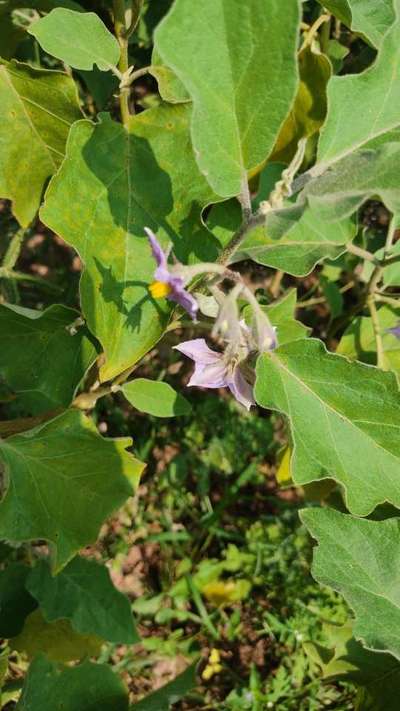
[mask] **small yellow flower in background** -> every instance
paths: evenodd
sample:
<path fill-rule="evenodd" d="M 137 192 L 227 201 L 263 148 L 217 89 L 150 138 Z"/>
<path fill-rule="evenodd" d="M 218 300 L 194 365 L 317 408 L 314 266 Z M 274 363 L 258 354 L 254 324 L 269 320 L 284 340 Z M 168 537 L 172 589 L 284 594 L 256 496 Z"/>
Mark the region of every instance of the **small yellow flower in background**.
<path fill-rule="evenodd" d="M 226 605 L 244 599 L 248 596 L 251 586 L 250 582 L 244 579 L 236 580 L 231 580 L 224 581 L 222 580 L 215 580 L 210 582 L 203 586 L 201 591 L 208 601 L 218 606 Z"/>
<path fill-rule="evenodd" d="M 220 662 L 220 654 L 219 649 L 213 648 L 210 653 L 207 666 L 205 668 L 202 673 L 202 678 L 206 681 L 210 680 L 214 675 L 220 673 L 223 668 Z"/>

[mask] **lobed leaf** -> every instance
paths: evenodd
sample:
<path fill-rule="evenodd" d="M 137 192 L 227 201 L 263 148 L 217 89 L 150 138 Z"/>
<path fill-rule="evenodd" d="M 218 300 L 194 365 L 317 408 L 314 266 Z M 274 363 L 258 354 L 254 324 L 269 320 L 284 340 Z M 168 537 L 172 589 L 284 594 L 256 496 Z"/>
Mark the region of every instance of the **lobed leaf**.
<path fill-rule="evenodd" d="M 20 542 L 43 538 L 52 544 L 54 570 L 60 570 L 80 548 L 95 541 L 102 522 L 130 496 L 143 468 L 142 464 L 124 450 L 132 443 L 130 439 L 111 440 L 102 438 L 91 421 L 78 411 L 71 410 L 48 422 L 22 434 L 16 435 L 0 442 L 0 456 L 5 468 L 8 488 L 0 504 L 0 537 Z"/>
<path fill-rule="evenodd" d="M 164 105 L 132 118 L 128 132 L 104 114 L 99 125 L 86 121 L 77 123 L 72 129 L 68 143 L 66 160 L 47 191 L 45 204 L 41 211 L 42 220 L 78 251 L 85 265 L 81 283 L 81 303 L 90 329 L 100 341 L 105 351 L 106 361 L 100 370 L 101 380 L 108 380 L 131 366 L 152 348 L 163 333 L 170 313 L 170 302 L 151 299 L 147 286 L 154 278 L 155 263 L 144 230 L 146 225 L 156 232 L 165 246 L 172 240 L 176 256 L 182 261 L 201 259 L 211 260 L 218 255 L 218 243 L 200 222 L 200 214 L 203 207 L 216 198 L 199 172 L 192 151 L 189 133 L 190 105 Z M 78 192 L 79 202 L 74 200 Z"/>
<path fill-rule="evenodd" d="M 14 215 L 22 226 L 26 227 L 33 220 L 40 204 L 44 186 L 49 177 L 57 170 L 63 158 L 66 141 L 71 124 L 82 117 L 75 84 L 71 78 L 59 72 L 37 69 L 15 61 L 7 62 L 0 60 L 0 102 L 2 106 L 2 121 L 0 127 L 0 196 L 12 200 Z"/>
<path fill-rule="evenodd" d="M 289 420 L 294 445 L 291 463 L 291 477 L 297 485 L 328 478 L 336 479 L 344 488 L 347 506 L 353 514 L 363 516 L 369 514 L 378 504 L 387 501 L 400 508 L 400 488 L 398 482 L 399 460 L 400 396 L 394 375 L 360 363 L 350 362 L 343 357 L 327 353 L 322 343 L 314 339 L 304 339 L 281 346 L 276 351 L 258 358 L 255 396 L 259 405 L 285 413 Z"/>
<path fill-rule="evenodd" d="M 155 46 L 164 61 L 182 82 L 194 103 L 191 133 L 199 167 L 217 194 L 226 197 L 238 195 L 247 179 L 247 173 L 262 163 L 271 152 L 282 124 L 288 113 L 295 94 L 297 83 L 296 54 L 299 24 L 299 4 L 297 0 L 249 0 L 245 3 L 228 0 L 176 0 L 170 11 L 157 27 L 154 38 Z"/>
<path fill-rule="evenodd" d="M 354 31 L 363 34 L 367 38 L 370 43 L 377 47 L 381 45 L 386 32 L 393 23 L 395 19 L 395 15 L 393 7 L 393 0 L 318 0 L 322 5 L 336 16 L 346 25 Z"/>
<path fill-rule="evenodd" d="M 140 640 L 135 629 L 128 599 L 114 587 L 107 568 L 92 560 L 76 557 L 61 571 L 56 576 L 52 575 L 48 561 L 40 560 L 32 570 L 26 583 L 27 590 L 36 599 L 47 622 L 54 622 L 61 619 L 67 619 L 71 624 L 73 629 L 80 634 L 95 635 L 100 638 L 118 644 L 132 644 Z"/>
<path fill-rule="evenodd" d="M 19 634 L 23 628 L 26 617 L 38 606 L 35 600 L 26 589 L 26 581 L 30 571 L 30 567 L 18 562 L 11 562 L 4 570 L 0 571 L 0 634 L 2 638 L 8 639 Z"/>
<path fill-rule="evenodd" d="M 398 518 L 379 521 L 361 520 L 330 509 L 308 509 L 301 512 L 302 521 L 319 544 L 315 551 L 312 571 L 313 575 L 321 584 L 328 585 L 342 594 L 354 610 L 356 618 L 353 632 L 368 648 L 382 652 L 387 652 L 400 659 L 400 638 L 399 629 L 400 619 L 399 578 L 400 534 Z"/>

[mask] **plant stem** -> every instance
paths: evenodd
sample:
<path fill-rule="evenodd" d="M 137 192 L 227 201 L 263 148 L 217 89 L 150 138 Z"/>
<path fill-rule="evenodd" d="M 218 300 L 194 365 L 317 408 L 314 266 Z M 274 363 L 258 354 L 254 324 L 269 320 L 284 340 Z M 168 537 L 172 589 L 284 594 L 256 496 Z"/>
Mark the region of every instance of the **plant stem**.
<path fill-rule="evenodd" d="M 113 0 L 113 4 L 114 24 L 115 34 L 120 46 L 120 59 L 117 67 L 123 76 L 129 70 L 128 47 L 128 42 L 126 22 L 125 0 Z M 125 127 L 128 125 L 130 116 L 129 99 L 129 86 L 124 86 L 120 89 L 119 100 L 122 121 Z"/>
<path fill-rule="evenodd" d="M 264 225 L 265 219 L 265 214 L 258 213 L 250 216 L 247 220 L 244 220 L 242 224 L 235 233 L 230 241 L 222 251 L 217 261 L 219 264 L 226 265 L 228 264 L 232 257 L 244 240 L 249 232 L 256 227 Z"/>
<path fill-rule="evenodd" d="M 379 260 L 369 251 L 355 245 L 351 242 L 346 244 L 346 250 L 352 254 L 372 263 L 374 263 L 376 266 L 379 265 Z"/>

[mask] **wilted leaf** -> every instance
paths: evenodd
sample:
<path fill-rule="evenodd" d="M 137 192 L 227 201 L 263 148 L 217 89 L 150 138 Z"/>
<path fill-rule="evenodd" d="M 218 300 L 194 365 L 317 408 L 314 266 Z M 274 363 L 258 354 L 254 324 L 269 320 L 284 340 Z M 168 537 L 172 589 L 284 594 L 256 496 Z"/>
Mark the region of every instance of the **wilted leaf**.
<path fill-rule="evenodd" d="M 186 415 L 190 413 L 191 407 L 187 400 L 180 394 L 175 391 L 169 384 L 159 381 L 153 381 L 143 378 L 138 378 L 126 383 L 121 387 L 121 391 L 133 407 L 143 412 L 159 417 L 172 417 L 182 415 Z"/>
<path fill-rule="evenodd" d="M 284 412 L 289 419 L 294 447 L 291 464 L 291 477 L 299 485 L 322 479 L 331 478 L 341 483 L 344 488 L 347 505 L 351 512 L 359 516 L 367 515 L 380 503 L 387 501 L 400 508 L 400 488 L 398 484 L 399 458 L 400 396 L 394 375 L 359 363 L 351 362 L 340 356 L 327 353 L 322 343 L 314 339 L 303 339 L 280 347 L 274 352 L 260 357 L 257 364 L 256 399 L 261 406 Z"/>
<path fill-rule="evenodd" d="M 32 23 L 27 31 L 34 36 L 44 50 L 72 67 L 83 70 L 91 70 L 95 63 L 101 71 L 106 71 L 118 64 L 120 53 L 120 49 L 118 41 L 108 30 L 98 15 L 92 12 L 82 13 L 61 7 L 54 9 L 47 15 Z"/>
<path fill-rule="evenodd" d="M 90 329 L 97 336 L 105 350 L 106 362 L 101 371 L 101 380 L 108 380 L 135 363 L 152 347 L 161 336 L 170 312 L 170 302 L 151 299 L 147 286 L 153 280 L 155 265 L 144 229 L 145 225 L 156 231 L 165 246 L 172 239 L 176 256 L 182 261 L 201 258 L 212 259 L 218 254 L 218 243 L 200 222 L 200 214 L 203 207 L 215 198 L 204 178 L 200 175 L 193 156 L 189 133 L 190 105 L 163 106 L 147 111 L 131 120 L 129 132 L 103 114 L 102 122 L 94 126 L 91 122 L 79 122 L 72 128 L 68 144 L 67 157 L 60 171 L 50 185 L 41 214 L 42 220 L 77 249 L 85 264 L 81 285 L 82 306 Z"/>
<path fill-rule="evenodd" d="M 107 664 L 96 664 L 86 661 L 78 666 L 72 667 L 64 667 L 53 664 L 41 654 L 31 664 L 16 711 L 128 711 L 128 696 L 127 691 L 121 680 L 113 673 Z"/>
<path fill-rule="evenodd" d="M 59 305 L 51 306 L 42 312 L 11 305 L 0 305 L 0 376 L 17 397 L 16 402 L 25 413 L 35 415 L 60 406 L 69 406 L 77 388 L 89 367 L 96 359 L 96 350 L 85 327 L 72 328 L 79 315 L 75 310 Z"/>
<path fill-rule="evenodd" d="M 14 214 L 22 226 L 27 226 L 33 219 L 39 207 L 44 185 L 48 178 L 57 170 L 64 155 L 65 144 L 71 124 L 83 116 L 80 112 L 76 87 L 71 78 L 59 72 L 35 69 L 27 65 L 13 61 L 9 63 L 0 61 L 0 101 L 2 108 L 2 119 L 0 127 L 0 196 L 12 200 Z"/>
<path fill-rule="evenodd" d="M 54 622 L 63 618 L 68 620 L 75 631 L 81 634 L 94 635 L 108 641 L 121 644 L 133 644 L 139 640 L 133 622 L 133 618 L 128 599 L 114 587 L 107 568 L 86 558 L 76 557 L 61 571 L 54 577 L 47 562 L 42 560 L 32 569 L 27 582 L 27 589 L 37 601 L 47 622 Z"/>
<path fill-rule="evenodd" d="M 155 33 L 155 45 L 163 60 L 183 83 L 193 100 L 192 139 L 199 167 L 217 194 L 227 197 L 239 194 L 249 171 L 261 164 L 269 155 L 294 97 L 297 81 L 296 53 L 299 23 L 299 3 L 295 0 L 289 0 L 283 4 L 281 0 L 251 0 L 233 3 L 229 0 L 177 0 L 168 14 L 160 23 Z"/>
<path fill-rule="evenodd" d="M 134 492 L 132 486 L 138 479 L 144 466 L 124 450 L 132 443 L 130 439 L 103 439 L 98 433 L 92 421 L 79 412 L 72 410 L 23 434 L 16 435 L 0 442 L 0 456 L 5 466 L 9 486 L 0 506 L 0 537 L 20 542 L 38 539 L 46 539 L 52 544 L 54 553 L 54 567 L 57 571 L 64 566 L 80 548 L 95 541 L 102 523 L 115 510 Z"/>
<path fill-rule="evenodd" d="M 398 563 L 400 551 L 400 532 L 398 519 L 389 519 L 381 521 L 362 520 L 343 514 L 331 509 L 310 509 L 302 511 L 301 518 L 312 536 L 318 541 L 319 545 L 314 552 L 313 575 L 321 584 L 328 585 L 342 594 L 354 610 L 356 618 L 353 635 L 371 649 L 390 653 L 398 659 L 400 658 L 400 604 L 398 594 L 400 575 Z"/>

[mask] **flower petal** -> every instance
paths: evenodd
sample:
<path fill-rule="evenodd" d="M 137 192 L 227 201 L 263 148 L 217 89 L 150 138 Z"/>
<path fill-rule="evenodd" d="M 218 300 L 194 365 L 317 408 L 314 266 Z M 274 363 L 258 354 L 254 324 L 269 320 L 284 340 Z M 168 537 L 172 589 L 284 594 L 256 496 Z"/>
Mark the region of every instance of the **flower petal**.
<path fill-rule="evenodd" d="M 221 358 L 220 361 L 212 364 L 206 365 L 200 363 L 196 363 L 194 372 L 187 386 L 196 386 L 213 389 L 227 386 L 226 371 L 226 367 Z"/>
<path fill-rule="evenodd" d="M 245 379 L 238 365 L 234 369 L 232 377 L 227 385 L 237 401 L 243 405 L 248 410 L 250 410 L 251 406 L 255 404 L 252 387 Z"/>
<path fill-rule="evenodd" d="M 386 329 L 386 333 L 390 333 L 398 339 L 400 339 L 400 322 L 397 326 L 390 328 Z"/>
<path fill-rule="evenodd" d="M 221 354 L 209 348 L 204 338 L 199 338 L 197 339 L 189 340 L 174 346 L 174 348 L 190 358 L 197 363 L 206 365 L 213 364 L 221 361 Z"/>
<path fill-rule="evenodd" d="M 156 236 L 150 228 L 146 227 L 144 229 L 149 240 L 153 256 L 158 266 L 167 271 L 167 275 L 169 273 L 167 267 L 167 260 L 166 255 L 158 241 Z M 165 279 L 161 278 L 155 274 L 155 279 L 161 281 L 166 281 Z"/>
<path fill-rule="evenodd" d="M 187 312 L 193 320 L 196 320 L 198 309 L 198 305 L 196 299 L 184 288 L 182 279 L 177 277 L 173 277 L 169 279 L 169 284 L 172 290 L 167 298 L 181 305 Z"/>

